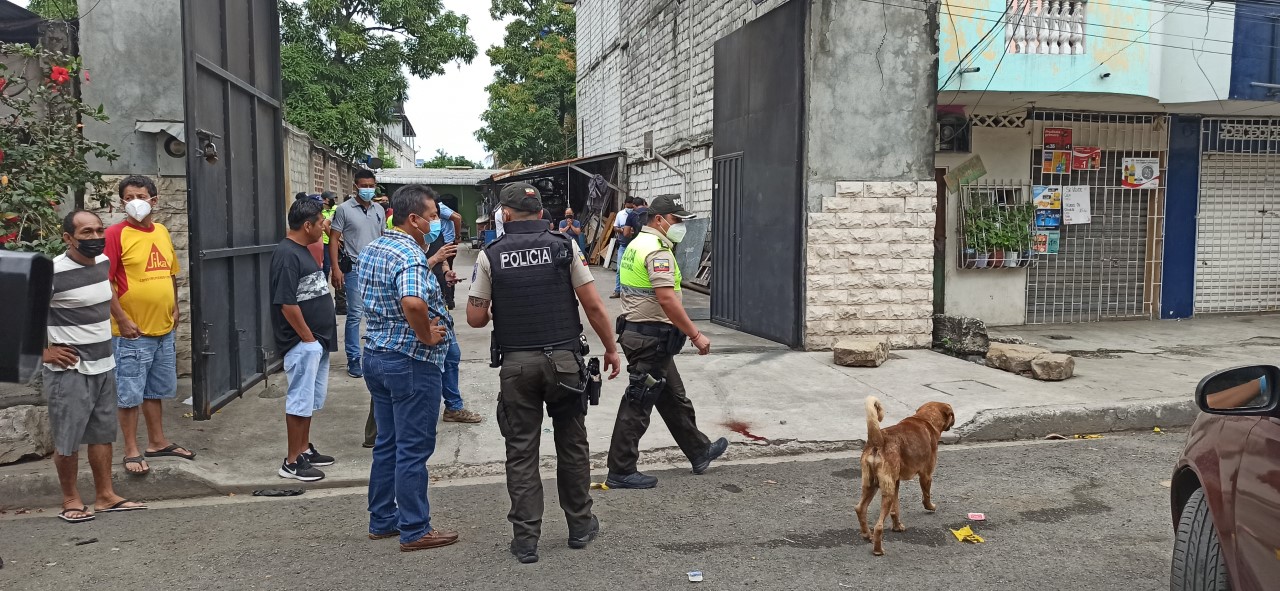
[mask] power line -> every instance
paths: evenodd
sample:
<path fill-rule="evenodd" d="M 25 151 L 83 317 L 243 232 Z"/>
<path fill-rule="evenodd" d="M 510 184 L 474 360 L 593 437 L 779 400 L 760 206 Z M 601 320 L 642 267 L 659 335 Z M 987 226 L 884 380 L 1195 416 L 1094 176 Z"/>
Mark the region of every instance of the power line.
<path fill-rule="evenodd" d="M 1145 33 L 1135 38 L 1127 45 L 1104 60 L 1100 62 L 1092 68 L 1056 92 L 1061 92 L 1078 82 L 1104 65 L 1112 59 L 1131 48 L 1140 38 L 1148 33 Z M 1170 15 L 1172 11 L 1164 13 L 1165 14 L 1148 28 L 1148 32 Z M 1232 54 L 1224 54 L 1229 56 Z"/>

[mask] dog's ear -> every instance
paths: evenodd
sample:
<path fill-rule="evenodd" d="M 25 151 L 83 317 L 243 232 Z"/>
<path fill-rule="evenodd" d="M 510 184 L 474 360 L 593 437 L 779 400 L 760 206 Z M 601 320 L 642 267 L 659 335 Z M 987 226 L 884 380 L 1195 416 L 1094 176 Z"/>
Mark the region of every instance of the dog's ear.
<path fill-rule="evenodd" d="M 954 426 L 955 418 L 953 410 L 950 405 L 944 405 L 944 414 L 946 421 L 946 426 L 943 431 L 948 431 Z"/>

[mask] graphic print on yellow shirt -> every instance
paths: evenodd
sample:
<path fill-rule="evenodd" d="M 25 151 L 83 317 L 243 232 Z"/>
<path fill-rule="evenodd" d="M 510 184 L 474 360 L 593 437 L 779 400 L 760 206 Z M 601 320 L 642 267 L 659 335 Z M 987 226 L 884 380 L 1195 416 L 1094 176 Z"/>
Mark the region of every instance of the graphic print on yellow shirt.
<path fill-rule="evenodd" d="M 106 252 L 111 264 L 110 277 L 118 295 L 121 306 L 145 336 L 162 336 L 172 332 L 175 327 L 173 317 L 176 300 L 173 279 L 180 270 L 169 232 L 163 225 L 154 222 L 148 230 L 126 222 L 122 222 L 108 228 Z M 120 336 L 119 328 L 113 317 L 112 322 L 113 335 Z"/>

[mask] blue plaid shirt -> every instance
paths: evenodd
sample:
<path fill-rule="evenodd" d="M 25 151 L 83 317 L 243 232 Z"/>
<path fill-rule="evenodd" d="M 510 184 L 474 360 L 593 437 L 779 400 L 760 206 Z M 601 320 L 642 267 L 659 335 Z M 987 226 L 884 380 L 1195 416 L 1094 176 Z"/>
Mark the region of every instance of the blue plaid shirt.
<path fill-rule="evenodd" d="M 428 361 L 444 370 L 447 351 L 455 341 L 453 319 L 445 307 L 441 288 L 429 268 L 426 254 L 410 235 L 394 230 L 387 232 L 364 249 L 359 257 L 358 269 L 367 328 L 365 339 L 369 348 L 374 350 L 398 352 L 420 361 Z M 427 302 L 432 314 L 450 330 L 443 341 L 435 346 L 426 346 L 417 339 L 404 314 L 400 300 L 405 297 L 418 297 Z"/>

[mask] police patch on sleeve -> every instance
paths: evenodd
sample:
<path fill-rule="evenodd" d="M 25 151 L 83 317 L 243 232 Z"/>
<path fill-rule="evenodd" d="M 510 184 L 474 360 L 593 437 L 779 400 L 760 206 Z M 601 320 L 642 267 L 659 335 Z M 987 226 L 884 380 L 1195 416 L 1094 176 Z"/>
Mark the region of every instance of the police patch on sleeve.
<path fill-rule="evenodd" d="M 654 259 L 652 263 L 652 270 L 656 273 L 668 273 L 672 271 L 670 259 Z"/>
<path fill-rule="evenodd" d="M 478 276 L 478 269 L 479 265 L 478 260 L 473 266 L 473 272 L 471 278 L 471 283 L 475 283 Z"/>

